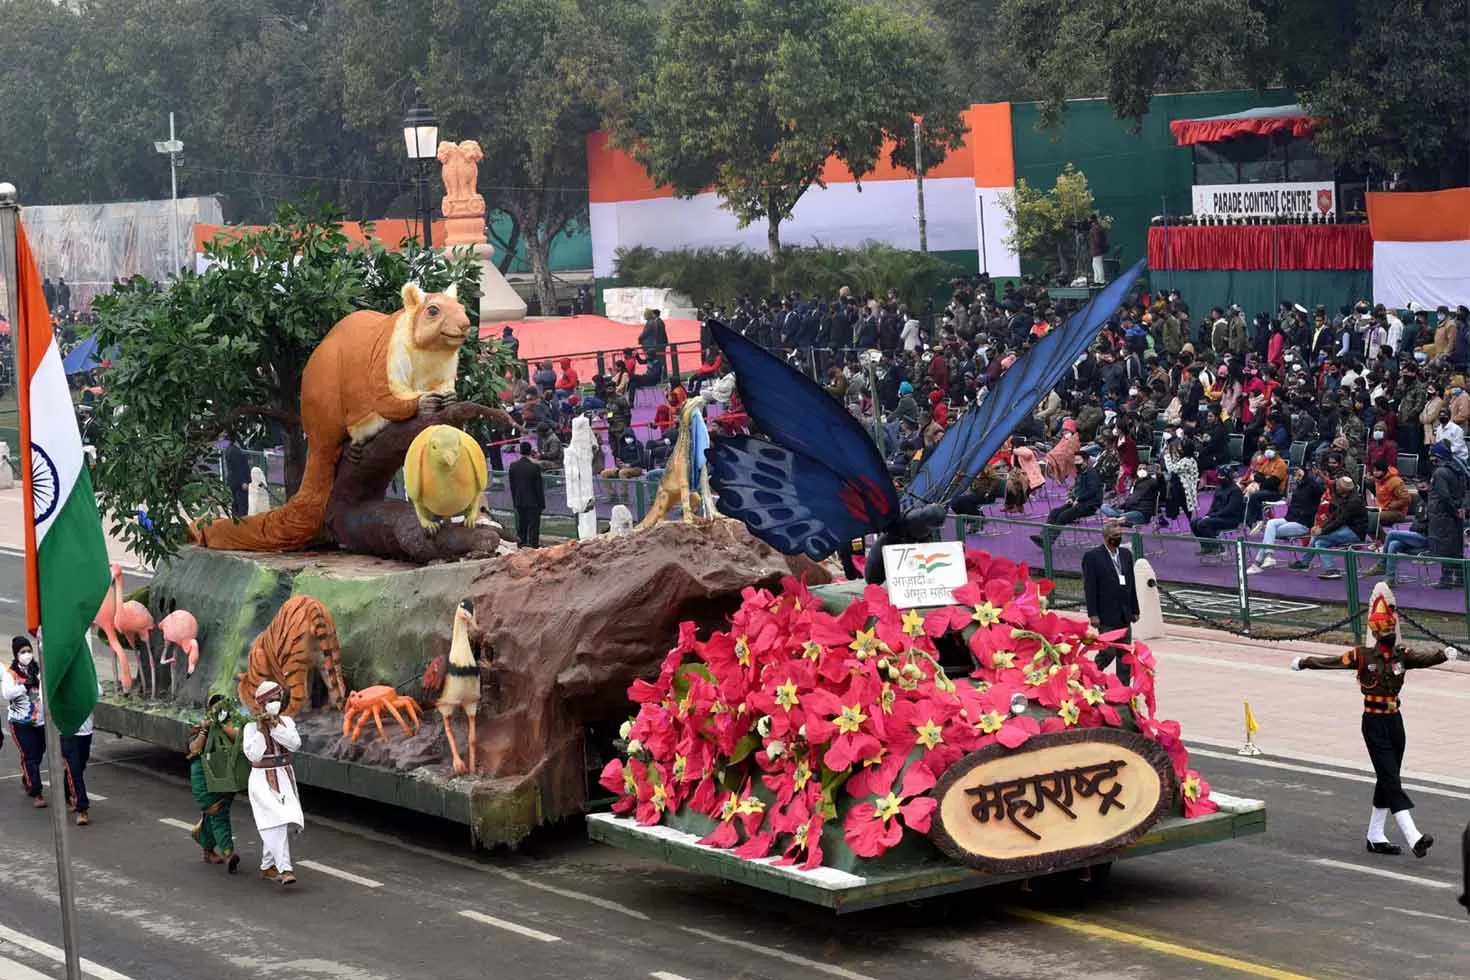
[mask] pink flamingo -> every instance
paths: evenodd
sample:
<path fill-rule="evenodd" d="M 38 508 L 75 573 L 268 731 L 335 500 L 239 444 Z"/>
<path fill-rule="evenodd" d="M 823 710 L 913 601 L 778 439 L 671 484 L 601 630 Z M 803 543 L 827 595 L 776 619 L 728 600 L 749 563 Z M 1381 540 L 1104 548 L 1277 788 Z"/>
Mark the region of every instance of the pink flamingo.
<path fill-rule="evenodd" d="M 119 573 L 114 580 L 118 603 L 114 621 L 115 630 L 119 636 L 127 639 L 129 647 L 136 649 L 140 644 L 148 653 L 148 659 L 150 696 L 156 696 L 156 676 L 149 638 L 154 628 L 154 621 L 146 606 L 134 600 L 121 601 L 121 577 Z M 140 653 L 140 672 L 143 661 Z"/>
<path fill-rule="evenodd" d="M 157 625 L 164 638 L 164 644 L 160 664 L 173 664 L 177 659 L 170 649 L 171 644 L 177 646 L 187 655 L 187 669 L 186 676 L 190 676 L 196 670 L 199 657 L 199 648 L 197 640 L 198 624 L 196 617 L 186 610 L 178 609 L 166 615 Z"/>
<path fill-rule="evenodd" d="M 120 565 L 115 564 L 111 565 L 112 586 L 107 593 L 100 608 L 94 617 L 93 626 L 104 634 L 116 658 L 120 686 L 125 693 L 131 689 L 133 681 L 128 655 L 119 641 L 115 623 L 116 612 L 122 604 L 121 582 L 122 570 Z"/>

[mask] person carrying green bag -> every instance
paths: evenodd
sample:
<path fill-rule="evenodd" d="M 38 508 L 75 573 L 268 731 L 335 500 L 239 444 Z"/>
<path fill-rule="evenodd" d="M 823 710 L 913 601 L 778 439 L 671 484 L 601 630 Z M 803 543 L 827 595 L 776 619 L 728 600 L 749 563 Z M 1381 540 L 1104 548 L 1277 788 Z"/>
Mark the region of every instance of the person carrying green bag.
<path fill-rule="evenodd" d="M 206 716 L 190 729 L 189 752 L 191 789 L 202 814 L 191 833 L 203 852 L 203 861 L 212 864 L 225 864 L 229 873 L 236 873 L 240 859 L 235 850 L 231 822 L 231 807 L 235 794 L 244 788 L 249 769 L 240 746 L 238 728 L 234 725 L 226 698 L 218 693 L 208 698 Z"/>

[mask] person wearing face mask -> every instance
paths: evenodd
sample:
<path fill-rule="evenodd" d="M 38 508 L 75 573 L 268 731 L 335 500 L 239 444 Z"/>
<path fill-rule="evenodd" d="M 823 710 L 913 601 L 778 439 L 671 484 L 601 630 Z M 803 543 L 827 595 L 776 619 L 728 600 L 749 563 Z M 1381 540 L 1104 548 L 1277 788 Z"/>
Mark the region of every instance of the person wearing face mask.
<path fill-rule="evenodd" d="M 44 713 L 40 684 L 40 675 L 31 640 L 28 636 L 15 636 L 12 641 L 12 662 L 9 669 L 0 674 L 0 695 L 8 704 L 8 715 L 12 736 L 20 757 L 22 787 L 37 809 L 47 807 L 39 770 L 45 753 Z"/>
<path fill-rule="evenodd" d="M 230 742 L 236 742 L 240 736 L 223 695 L 213 693 L 208 699 L 205 717 L 191 728 L 188 749 L 191 789 L 200 812 L 200 819 L 192 831 L 192 836 L 202 849 L 204 863 L 226 865 L 229 873 L 234 874 L 238 869 L 239 857 L 235 850 L 231 819 L 231 808 L 235 793 L 216 793 L 209 790 L 205 770 L 205 755 L 207 744 L 221 735 Z"/>
<path fill-rule="evenodd" d="M 1457 374 L 1451 383 L 1448 397 L 1451 420 L 1465 430 L 1470 425 L 1470 394 L 1466 391 L 1462 377 Z"/>
<path fill-rule="evenodd" d="M 1140 463 L 1131 492 L 1115 507 L 1107 505 L 1101 507 L 1101 512 L 1105 517 L 1117 520 L 1130 527 L 1146 524 L 1157 513 L 1162 487 L 1158 479 L 1153 476 L 1149 466 Z"/>
<path fill-rule="evenodd" d="M 1462 464 L 1470 462 L 1470 449 L 1466 443 L 1464 428 L 1453 421 L 1448 407 L 1440 409 L 1438 420 L 1431 443 L 1446 443 L 1454 457 Z"/>
<path fill-rule="evenodd" d="M 1365 464 L 1371 472 L 1380 462 L 1391 468 L 1396 467 L 1399 448 L 1396 442 L 1389 434 L 1384 423 L 1380 421 L 1374 425 L 1369 441 Z"/>
<path fill-rule="evenodd" d="M 1101 478 L 1091 463 L 1090 457 L 1079 452 L 1072 460 L 1076 473 L 1076 480 L 1067 503 L 1050 511 L 1042 535 L 1031 535 L 1031 540 L 1040 547 L 1045 547 L 1047 538 L 1054 535 L 1054 527 L 1067 525 L 1097 513 L 1102 504 L 1104 493 Z"/>
<path fill-rule="evenodd" d="M 255 691 L 255 699 L 262 709 L 245 727 L 242 742 L 244 754 L 252 765 L 248 788 L 252 812 L 262 843 L 261 869 L 263 878 L 285 885 L 295 885 L 289 846 L 290 830 L 304 830 L 304 819 L 290 758 L 292 753 L 300 748 L 301 738 L 292 718 L 281 713 L 285 691 L 274 681 L 263 681 Z"/>
<path fill-rule="evenodd" d="M 1285 460 L 1281 459 L 1275 448 L 1267 448 L 1251 460 L 1251 469 L 1244 488 L 1246 499 L 1245 523 L 1251 526 L 1250 534 L 1260 534 L 1264 529 L 1264 505 L 1281 500 L 1286 492 L 1288 468 Z"/>

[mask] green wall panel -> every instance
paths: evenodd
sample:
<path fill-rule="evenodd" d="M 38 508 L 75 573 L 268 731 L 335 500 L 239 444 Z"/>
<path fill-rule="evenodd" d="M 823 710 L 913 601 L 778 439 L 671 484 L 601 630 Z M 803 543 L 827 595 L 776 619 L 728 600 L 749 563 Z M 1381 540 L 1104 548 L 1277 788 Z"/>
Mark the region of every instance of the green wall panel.
<path fill-rule="evenodd" d="M 1068 162 L 1086 174 L 1099 210 L 1114 217 L 1111 245 L 1120 249 L 1124 267 L 1145 253 L 1149 219 L 1165 211 L 1178 214 L 1192 212 L 1192 173 L 1190 148 L 1177 146 L 1168 124 L 1175 119 L 1199 118 L 1241 111 L 1249 108 L 1291 103 L 1293 96 L 1286 91 L 1231 91 L 1157 96 L 1136 134 L 1127 122 L 1116 119 L 1106 99 L 1068 101 L 1060 126 L 1051 131 L 1038 130 L 1039 103 L 1015 103 L 1012 108 L 1015 175 L 1033 186 L 1050 187 Z"/>
<path fill-rule="evenodd" d="M 1340 306 L 1371 297 L 1372 270 L 1344 271 L 1165 271 L 1151 273 L 1151 288 L 1155 293 L 1178 289 L 1196 317 L 1216 305 L 1239 304 L 1248 317 L 1262 311 L 1274 313 L 1281 299 L 1297 303 L 1311 309 L 1320 302 L 1333 312 Z"/>

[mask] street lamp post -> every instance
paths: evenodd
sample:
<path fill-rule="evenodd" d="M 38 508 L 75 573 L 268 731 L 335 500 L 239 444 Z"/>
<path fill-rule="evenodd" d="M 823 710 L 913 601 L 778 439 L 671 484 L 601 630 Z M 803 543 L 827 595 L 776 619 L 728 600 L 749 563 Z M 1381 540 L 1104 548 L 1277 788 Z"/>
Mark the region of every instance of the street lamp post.
<path fill-rule="evenodd" d="M 171 202 L 170 241 L 172 270 L 171 275 L 177 277 L 180 267 L 178 228 L 179 221 L 177 176 L 178 162 L 184 147 L 183 143 L 175 137 L 175 113 L 169 112 L 169 137 L 167 141 L 153 141 L 156 152 L 169 156 L 171 183 Z"/>
<path fill-rule="evenodd" d="M 438 121 L 428 107 L 424 105 L 422 90 L 416 90 L 415 105 L 408 112 L 403 123 L 403 133 L 408 157 L 417 164 L 416 195 L 422 231 L 422 237 L 425 248 L 432 248 L 431 210 L 428 187 L 428 163 L 436 157 L 438 140 Z"/>

